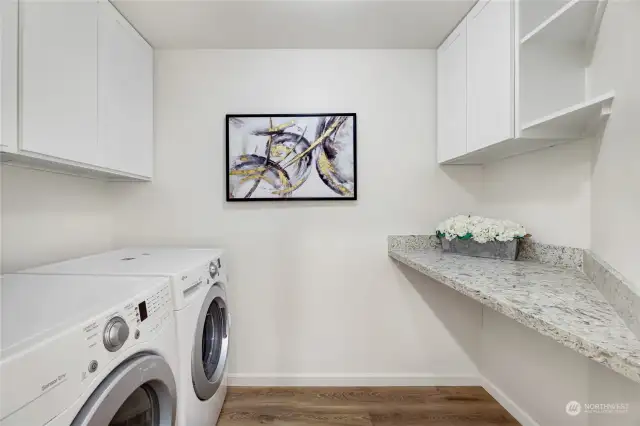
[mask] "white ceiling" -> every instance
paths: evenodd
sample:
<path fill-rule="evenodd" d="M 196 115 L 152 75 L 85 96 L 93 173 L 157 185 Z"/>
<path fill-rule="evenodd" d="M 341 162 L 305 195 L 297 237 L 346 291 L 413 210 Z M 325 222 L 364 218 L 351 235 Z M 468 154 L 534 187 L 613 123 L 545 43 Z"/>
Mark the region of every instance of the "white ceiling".
<path fill-rule="evenodd" d="M 114 4 L 150 43 L 156 48 L 181 49 L 209 48 L 435 48 L 463 17 L 476 0 L 288 0 L 113 0 Z"/>

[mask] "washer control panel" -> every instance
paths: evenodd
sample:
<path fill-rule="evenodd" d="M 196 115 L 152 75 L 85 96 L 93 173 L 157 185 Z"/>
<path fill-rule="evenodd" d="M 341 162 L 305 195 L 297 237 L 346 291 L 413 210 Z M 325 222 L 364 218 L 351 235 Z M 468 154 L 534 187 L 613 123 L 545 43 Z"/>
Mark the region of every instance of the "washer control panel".
<path fill-rule="evenodd" d="M 135 312 L 135 320 L 136 324 L 140 324 L 145 321 L 149 317 L 154 315 L 159 311 L 171 304 L 171 296 L 169 286 L 164 286 L 161 290 L 154 293 L 138 303 L 133 308 Z"/>
<path fill-rule="evenodd" d="M 0 388 L 0 425 L 5 426 L 28 426 L 54 423 L 60 413 L 77 402 L 79 395 L 88 395 L 91 388 L 123 359 L 125 354 L 135 354 L 137 348 L 150 348 L 155 341 L 161 348 L 175 340 L 175 319 L 170 294 L 169 280 L 163 281 L 159 279 L 158 284 L 129 298 L 123 298 L 120 305 L 112 305 L 101 312 L 96 312 L 82 322 L 66 327 L 34 344 L 23 347 L 0 361 L 0 376 L 3 384 Z M 146 307 L 146 319 L 139 306 L 142 302 Z M 30 409 L 23 409 L 27 400 Z M 4 387 L 4 382 L 13 385 Z"/>
<path fill-rule="evenodd" d="M 106 349 L 111 352 L 115 352 L 123 346 L 129 336 L 129 327 L 123 318 L 119 316 L 115 316 L 108 321 L 104 329 L 103 336 L 103 342 Z"/>
<path fill-rule="evenodd" d="M 139 337 L 146 332 L 158 330 L 171 315 L 172 309 L 170 288 L 168 284 L 156 288 L 137 298 L 130 300 L 123 308 L 105 313 L 102 320 L 96 318 L 83 326 L 83 330 L 88 349 L 93 349 L 97 347 L 101 347 L 112 353 L 118 352 L 123 348 L 135 343 L 134 335 Z"/>

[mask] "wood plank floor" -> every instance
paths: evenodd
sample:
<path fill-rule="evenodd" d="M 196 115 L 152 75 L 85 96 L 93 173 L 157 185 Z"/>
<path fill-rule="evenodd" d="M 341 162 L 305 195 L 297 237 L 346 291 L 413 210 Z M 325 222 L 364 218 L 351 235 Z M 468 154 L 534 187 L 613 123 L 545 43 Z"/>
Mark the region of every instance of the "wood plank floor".
<path fill-rule="evenodd" d="M 290 426 L 326 425 L 331 426 L 416 426 L 422 425 L 437 426 L 519 426 L 520 424 L 481 387 L 371 387 L 337 388 L 289 387 L 258 388 L 239 387 L 230 388 L 217 426 L 247 426 L 263 424 Z"/>

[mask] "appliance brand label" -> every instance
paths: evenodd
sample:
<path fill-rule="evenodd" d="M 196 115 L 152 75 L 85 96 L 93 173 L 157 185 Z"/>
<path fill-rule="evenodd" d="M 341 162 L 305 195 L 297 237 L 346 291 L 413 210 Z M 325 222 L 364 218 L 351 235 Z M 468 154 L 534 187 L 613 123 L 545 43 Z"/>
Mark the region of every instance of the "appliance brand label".
<path fill-rule="evenodd" d="M 60 375 L 56 378 L 45 384 L 41 386 L 41 392 L 45 392 L 51 389 L 61 383 L 65 381 L 66 379 L 67 374 L 65 373 Z"/>

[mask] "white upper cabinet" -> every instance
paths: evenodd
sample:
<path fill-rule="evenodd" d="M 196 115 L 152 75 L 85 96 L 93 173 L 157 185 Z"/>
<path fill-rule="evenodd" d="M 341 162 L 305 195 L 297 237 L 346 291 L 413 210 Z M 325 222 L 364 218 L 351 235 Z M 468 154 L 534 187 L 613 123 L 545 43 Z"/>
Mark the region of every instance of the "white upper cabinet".
<path fill-rule="evenodd" d="M 438 162 L 443 162 L 461 156 L 467 152 L 467 26 L 465 18 L 443 43 L 437 51 L 437 112 L 438 116 L 437 131 L 437 154 Z"/>
<path fill-rule="evenodd" d="M 508 157 L 556 145 L 571 140 L 588 139 L 602 134 L 612 108 L 614 92 L 594 94 L 586 93 L 586 76 L 607 2 L 603 0 L 479 0 L 462 22 L 466 25 L 466 63 L 462 58 L 458 44 L 462 30 L 459 26 L 438 49 L 438 162 L 450 164 L 482 164 Z M 466 127 L 466 150 L 462 150 L 460 131 Z M 466 72 L 466 86 L 458 80 Z M 465 102 L 460 99 L 463 93 L 466 97 Z"/>
<path fill-rule="evenodd" d="M 21 35 L 20 39 L 21 67 L 20 79 L 21 109 L 21 150 L 87 164 L 95 164 L 97 160 L 97 31 L 98 27 L 97 4 L 89 1 L 51 2 L 36 2 L 26 1 L 20 3 L 20 15 Z"/>
<path fill-rule="evenodd" d="M 1 56 L 1 108 L 2 160 L 47 169 L 62 169 L 66 172 L 112 179 L 151 180 L 153 167 L 153 50 L 107 0 L 42 1 L 22 0 L 0 0 L 2 45 Z"/>
<path fill-rule="evenodd" d="M 104 167 L 151 178 L 153 165 L 153 50 L 126 20 L 117 11 L 110 3 L 104 2 L 99 5 L 98 44 L 98 95 L 99 127 L 98 140 Z"/>
<path fill-rule="evenodd" d="M 514 116 L 513 39 L 512 2 L 502 0 L 480 0 L 469 13 L 467 18 L 468 44 L 468 102 L 467 106 L 468 122 L 468 150 L 473 151 L 514 137 Z"/>
<path fill-rule="evenodd" d="M 18 70 L 18 6 L 16 2 L 9 0 L 0 0 L 0 51 L 2 55 L 2 60 L 0 64 L 0 151 L 16 152 L 17 148 L 18 130 L 18 114 L 17 110 L 18 100 L 17 74 Z"/>

